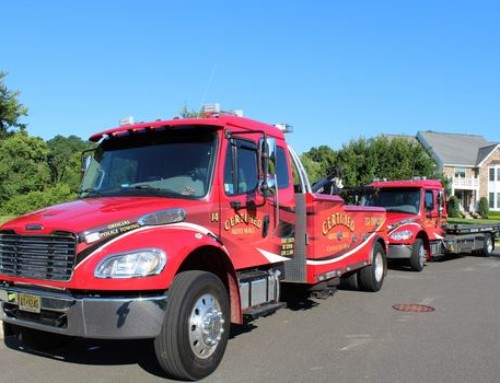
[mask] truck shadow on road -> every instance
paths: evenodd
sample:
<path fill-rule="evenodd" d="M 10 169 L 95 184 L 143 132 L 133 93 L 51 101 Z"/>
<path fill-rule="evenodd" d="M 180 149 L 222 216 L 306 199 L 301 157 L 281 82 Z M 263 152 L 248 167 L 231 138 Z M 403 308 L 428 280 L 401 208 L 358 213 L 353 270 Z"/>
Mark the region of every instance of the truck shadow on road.
<path fill-rule="evenodd" d="M 426 267 L 432 267 L 432 264 L 438 263 L 442 263 L 451 262 L 467 257 L 476 258 L 480 260 L 485 260 L 492 259 L 490 260 L 500 261 L 500 253 L 495 253 L 491 254 L 487 257 L 483 256 L 479 254 L 469 254 L 465 253 L 463 254 L 456 254 L 433 258 L 432 260 L 426 262 L 424 266 L 424 272 Z M 404 271 L 418 273 L 418 271 L 412 270 L 410 266 L 408 261 L 404 260 L 391 260 L 388 264 L 389 271 L 390 270 Z"/>
<path fill-rule="evenodd" d="M 40 350 L 32 348 L 26 345 L 15 336 L 6 336 L 4 342 L 7 348 L 20 352 L 29 354 L 38 357 L 61 361 L 62 363 L 103 366 L 137 365 L 146 372 L 157 377 L 168 379 L 168 375 L 162 370 L 157 361 L 153 345 L 153 340 L 149 339 L 143 340 L 109 340 L 93 339 L 75 338 L 65 345 L 49 350 Z M 249 333 L 258 327 L 251 323 L 241 325 L 231 325 L 230 339 Z"/>
<path fill-rule="evenodd" d="M 142 369 L 151 374 L 163 378 L 168 378 L 156 361 L 152 340 L 130 340 L 126 341 L 112 340 L 100 340 L 76 338 L 66 345 L 49 351 L 41 351 L 32 349 L 25 345 L 14 336 L 8 336 L 4 340 L 6 346 L 10 349 L 40 357 L 56 360 L 72 364 L 79 364 L 100 366 L 107 365 L 111 366 L 116 365 L 139 365 Z"/>
<path fill-rule="evenodd" d="M 35 349 L 25 344 L 14 335 L 5 336 L 4 343 L 9 349 L 39 357 L 60 361 L 64 363 L 101 366 L 137 365 L 146 372 L 155 376 L 168 379 L 168 375 L 162 370 L 157 361 L 152 339 L 140 340 L 111 340 L 76 338 L 68 338 L 68 342 L 61 346 L 48 350 Z M 301 311 L 312 309 L 318 305 L 318 303 L 304 295 L 305 293 L 299 290 L 294 290 L 293 293 L 287 293 L 284 302 L 284 310 Z M 258 326 L 255 321 L 239 325 L 231 325 L 229 338 L 233 339 L 253 332 Z"/>

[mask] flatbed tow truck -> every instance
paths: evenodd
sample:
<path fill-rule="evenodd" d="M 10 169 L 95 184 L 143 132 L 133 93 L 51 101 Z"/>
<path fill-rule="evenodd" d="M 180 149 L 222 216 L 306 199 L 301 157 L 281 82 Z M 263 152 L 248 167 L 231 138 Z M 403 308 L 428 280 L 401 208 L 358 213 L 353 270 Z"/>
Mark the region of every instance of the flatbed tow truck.
<path fill-rule="evenodd" d="M 377 206 L 384 207 L 387 212 L 388 238 L 389 243 L 388 260 L 402 259 L 408 261 L 411 268 L 416 271 L 421 271 L 426 261 L 434 258 L 452 254 L 477 254 L 489 256 L 495 248 L 495 238 L 499 236 L 500 230 L 500 222 L 496 222 L 480 224 L 447 224 L 447 211 L 445 193 L 440 180 L 427 180 L 418 177 L 412 180 L 376 181 L 369 185 L 370 192 L 363 195 L 361 205 L 366 206 Z"/>

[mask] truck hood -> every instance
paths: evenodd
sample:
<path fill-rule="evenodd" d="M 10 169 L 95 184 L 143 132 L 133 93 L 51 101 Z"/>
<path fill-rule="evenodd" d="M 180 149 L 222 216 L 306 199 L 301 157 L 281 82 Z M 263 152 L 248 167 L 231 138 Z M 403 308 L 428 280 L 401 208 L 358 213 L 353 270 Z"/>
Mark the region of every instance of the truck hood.
<path fill-rule="evenodd" d="M 421 221 L 421 217 L 419 215 L 415 214 L 398 213 L 392 212 L 387 212 L 386 215 L 386 223 L 388 226 L 392 226 L 396 225 L 397 226 L 404 223 L 415 222 L 419 222 Z"/>
<path fill-rule="evenodd" d="M 134 222 L 143 216 L 156 211 L 188 205 L 192 206 L 196 201 L 180 199 L 170 199 L 155 197 L 113 197 L 84 199 L 57 205 L 33 212 L 10 221 L 1 226 L 0 230 L 13 230 L 18 233 L 45 234 L 60 230 L 78 233 L 98 227 L 109 226 L 119 226 Z"/>

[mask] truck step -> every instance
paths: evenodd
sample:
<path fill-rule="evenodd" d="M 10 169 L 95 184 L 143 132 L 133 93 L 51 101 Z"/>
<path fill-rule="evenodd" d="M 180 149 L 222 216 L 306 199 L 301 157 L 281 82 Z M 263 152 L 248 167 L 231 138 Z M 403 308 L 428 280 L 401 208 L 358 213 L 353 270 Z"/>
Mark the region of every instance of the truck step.
<path fill-rule="evenodd" d="M 337 290 L 336 288 L 324 288 L 326 289 L 313 291 L 312 290 L 311 295 L 312 297 L 316 299 L 320 299 L 324 300 L 334 295 Z"/>
<path fill-rule="evenodd" d="M 243 314 L 246 321 L 250 321 L 262 316 L 266 316 L 272 314 L 278 310 L 286 306 L 286 304 L 282 302 L 270 302 L 272 303 L 268 303 L 255 307 L 251 307 L 245 310 Z"/>

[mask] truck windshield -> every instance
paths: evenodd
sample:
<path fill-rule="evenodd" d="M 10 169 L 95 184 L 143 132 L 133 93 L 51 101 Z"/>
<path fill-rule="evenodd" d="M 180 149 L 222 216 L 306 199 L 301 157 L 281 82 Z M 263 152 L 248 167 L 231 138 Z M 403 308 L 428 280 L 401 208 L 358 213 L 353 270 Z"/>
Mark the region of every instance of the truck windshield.
<path fill-rule="evenodd" d="M 217 134 L 211 129 L 195 130 L 191 128 L 178 130 L 168 130 L 161 133 L 137 134 L 126 137 L 109 139 L 102 142 L 94 154 L 84 175 L 80 192 L 80 198 L 102 196 L 128 196 L 132 195 L 151 196 L 160 196 L 184 198 L 199 198 L 205 196 L 208 192 L 211 179 Z"/>
<path fill-rule="evenodd" d="M 361 204 L 365 206 L 373 206 L 384 207 L 389 212 L 396 212 L 413 214 L 417 214 L 420 210 L 420 189 L 416 188 L 415 189 L 381 188 L 369 194 L 363 195 Z"/>

